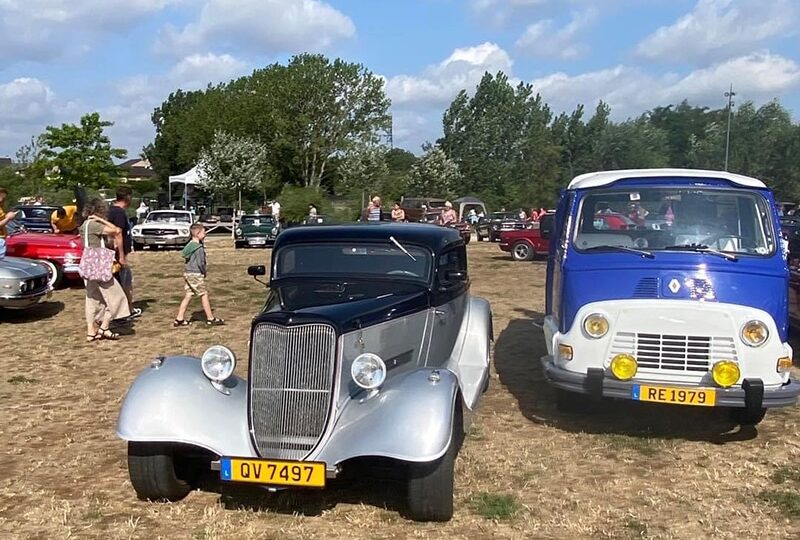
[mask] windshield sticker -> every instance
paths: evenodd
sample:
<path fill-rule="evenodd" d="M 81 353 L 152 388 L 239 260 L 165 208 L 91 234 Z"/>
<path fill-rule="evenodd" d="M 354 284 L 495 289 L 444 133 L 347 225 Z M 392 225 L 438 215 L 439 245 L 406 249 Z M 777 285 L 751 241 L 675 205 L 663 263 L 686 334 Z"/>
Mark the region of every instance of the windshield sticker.
<path fill-rule="evenodd" d="M 639 201 L 640 199 L 640 193 L 636 192 L 631 192 L 629 195 L 629 197 L 631 201 Z"/>

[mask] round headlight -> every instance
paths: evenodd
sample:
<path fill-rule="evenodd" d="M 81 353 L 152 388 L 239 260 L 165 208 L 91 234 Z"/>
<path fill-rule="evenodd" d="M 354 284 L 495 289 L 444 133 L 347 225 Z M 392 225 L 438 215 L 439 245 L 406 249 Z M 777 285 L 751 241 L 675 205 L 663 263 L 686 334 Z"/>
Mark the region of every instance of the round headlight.
<path fill-rule="evenodd" d="M 378 355 L 371 353 L 364 353 L 355 358 L 351 366 L 351 377 L 358 386 L 365 389 L 373 389 L 378 387 L 385 381 L 386 375 L 386 367 L 384 362 Z"/>
<path fill-rule="evenodd" d="M 237 236 L 240 236 L 242 234 L 242 230 L 241 228 L 237 228 L 235 232 Z"/>
<path fill-rule="evenodd" d="M 769 336 L 769 332 L 767 326 L 762 322 L 757 320 L 753 320 L 744 325 L 741 332 L 741 338 L 746 345 L 753 347 L 757 347 L 765 343 Z"/>
<path fill-rule="evenodd" d="M 732 387 L 740 378 L 740 370 L 738 364 L 732 361 L 724 360 L 715 363 L 712 369 L 712 377 L 716 384 L 724 388 Z"/>
<path fill-rule="evenodd" d="M 229 378 L 233 373 L 236 362 L 235 356 L 231 350 L 223 346 L 217 345 L 209 348 L 205 351 L 201 359 L 202 370 L 206 377 L 215 382 L 221 382 Z"/>
<path fill-rule="evenodd" d="M 634 377 L 638 369 L 638 364 L 636 360 L 633 356 L 626 354 L 618 354 L 612 359 L 610 368 L 612 373 L 617 379 L 625 381 L 629 380 Z"/>
<path fill-rule="evenodd" d="M 277 227 L 273 227 L 272 230 L 272 234 L 278 234 L 278 229 Z"/>
<path fill-rule="evenodd" d="M 604 315 L 594 313 L 587 316 L 584 320 L 583 326 L 587 335 L 593 338 L 598 339 L 606 335 L 609 329 L 609 324 Z"/>

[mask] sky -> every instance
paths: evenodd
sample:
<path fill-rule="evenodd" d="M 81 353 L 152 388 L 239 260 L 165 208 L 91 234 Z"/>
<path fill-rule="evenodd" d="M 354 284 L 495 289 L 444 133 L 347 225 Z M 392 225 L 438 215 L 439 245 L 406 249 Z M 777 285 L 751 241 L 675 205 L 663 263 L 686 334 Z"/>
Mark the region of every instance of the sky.
<path fill-rule="evenodd" d="M 235 78 L 303 52 L 317 52 L 362 64 L 386 81 L 385 89 L 392 102 L 394 145 L 419 154 L 421 144 L 441 136 L 441 115 L 461 88 L 471 92 L 484 73 L 502 71 L 514 81 L 530 82 L 555 112 L 571 111 L 582 102 L 590 112 L 601 98 L 610 105 L 614 120 L 632 118 L 651 108 L 688 99 L 691 104 L 720 108 L 726 105 L 724 94 L 733 83 L 735 105 L 748 100 L 761 104 L 776 98 L 800 118 L 800 0 L 358 0 L 0 0 L 0 156 L 10 156 L 50 125 L 78 122 L 82 114 L 95 111 L 115 125 L 107 130 L 114 146 L 125 148 L 133 158 L 155 138 L 150 113 L 175 89 L 193 90 Z"/>

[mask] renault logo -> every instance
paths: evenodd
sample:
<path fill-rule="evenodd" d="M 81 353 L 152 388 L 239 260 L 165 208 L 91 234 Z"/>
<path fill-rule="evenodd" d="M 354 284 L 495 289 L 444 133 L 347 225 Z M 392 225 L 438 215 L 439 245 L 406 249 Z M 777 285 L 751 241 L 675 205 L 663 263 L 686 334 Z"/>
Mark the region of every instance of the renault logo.
<path fill-rule="evenodd" d="M 668 284 L 669 289 L 673 294 L 677 294 L 681 287 L 680 283 L 677 279 L 673 278 Z"/>

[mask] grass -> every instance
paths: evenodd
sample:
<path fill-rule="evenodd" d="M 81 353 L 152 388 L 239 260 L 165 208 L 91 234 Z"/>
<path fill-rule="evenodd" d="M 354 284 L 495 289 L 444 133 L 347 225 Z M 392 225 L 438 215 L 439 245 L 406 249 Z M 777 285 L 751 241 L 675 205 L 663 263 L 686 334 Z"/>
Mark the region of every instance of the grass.
<path fill-rule="evenodd" d="M 778 490 L 764 490 L 759 495 L 759 499 L 770 504 L 778 509 L 788 517 L 795 519 L 800 518 L 800 494 L 794 492 Z"/>
<path fill-rule="evenodd" d="M 470 505 L 474 511 L 486 519 L 493 520 L 504 520 L 512 518 L 521 508 L 521 505 L 513 494 L 497 494 L 486 492 L 481 492 L 474 495 L 470 498 Z"/>
<path fill-rule="evenodd" d="M 624 524 L 625 528 L 629 530 L 634 538 L 643 538 L 647 537 L 648 532 L 648 528 L 646 523 L 640 521 L 634 517 L 629 517 Z"/>
<path fill-rule="evenodd" d="M 771 478 L 775 484 L 783 484 L 789 481 L 796 482 L 800 482 L 800 466 L 782 466 L 773 473 Z"/>
<path fill-rule="evenodd" d="M 11 384 L 34 384 L 40 382 L 36 379 L 27 377 L 23 375 L 14 375 L 6 381 Z"/>
<path fill-rule="evenodd" d="M 659 443 L 657 439 L 642 437 L 615 434 L 611 434 L 603 437 L 611 450 L 618 451 L 623 451 L 628 450 L 637 452 L 645 456 L 655 456 L 660 452 Z"/>

